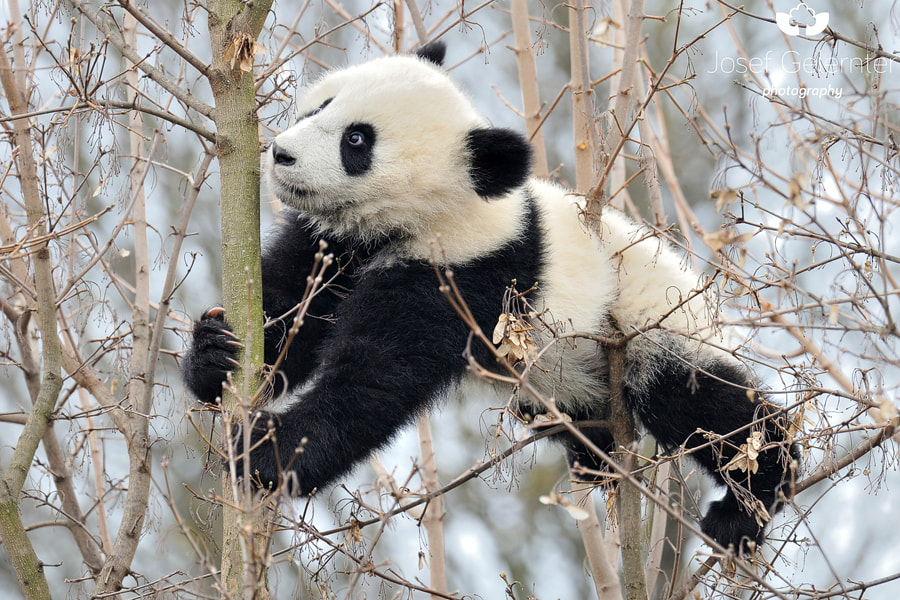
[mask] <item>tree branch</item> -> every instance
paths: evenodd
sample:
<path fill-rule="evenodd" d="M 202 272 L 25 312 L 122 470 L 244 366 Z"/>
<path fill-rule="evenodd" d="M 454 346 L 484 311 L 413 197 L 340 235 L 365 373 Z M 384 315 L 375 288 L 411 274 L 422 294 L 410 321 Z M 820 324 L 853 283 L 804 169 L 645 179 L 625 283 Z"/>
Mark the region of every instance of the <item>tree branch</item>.
<path fill-rule="evenodd" d="M 152 80 L 168 92 L 186 106 L 209 118 L 214 118 L 214 108 L 201 101 L 195 96 L 175 83 L 159 69 L 153 66 L 143 57 L 138 54 L 132 46 L 127 43 L 119 33 L 113 21 L 109 17 L 103 16 L 89 5 L 86 0 L 67 0 L 74 8 L 94 24 L 130 63 L 142 71 Z"/>
<path fill-rule="evenodd" d="M 117 0 L 120 6 L 124 8 L 136 21 L 142 25 L 166 47 L 176 53 L 205 77 L 209 76 L 210 65 L 207 64 L 189 50 L 181 41 L 177 39 L 166 30 L 158 25 L 154 20 L 149 17 L 141 7 L 137 6 L 130 0 Z M 134 43 L 129 43 L 133 47 Z"/>
<path fill-rule="evenodd" d="M 49 588 L 39 560 L 27 536 L 18 511 L 18 499 L 40 442 L 47 428 L 62 386 L 61 366 L 62 354 L 56 326 L 56 309 L 51 257 L 48 242 L 37 246 L 32 258 L 38 320 L 42 344 L 43 372 L 37 397 L 23 429 L 16 443 L 10 463 L 0 482 L 0 536 L 8 552 L 20 584 L 27 598 L 49 598 Z M 31 128 L 26 118 L 18 118 L 13 121 L 13 138 L 18 149 L 17 160 L 20 186 L 25 205 L 29 230 L 39 235 L 47 232 L 47 222 L 38 185 L 38 176 L 31 136 Z M 19 89 L 5 50 L 0 51 L 0 80 L 12 115 L 21 115 L 28 111 L 23 90 Z"/>
<path fill-rule="evenodd" d="M 527 0 L 511 0 L 510 10 L 515 40 L 515 51 L 520 85 L 523 101 L 523 109 L 525 124 L 534 154 L 533 163 L 533 169 L 535 176 L 542 178 L 549 178 L 549 168 L 542 128 L 541 107 L 535 58 L 531 40 L 528 17 Z"/>

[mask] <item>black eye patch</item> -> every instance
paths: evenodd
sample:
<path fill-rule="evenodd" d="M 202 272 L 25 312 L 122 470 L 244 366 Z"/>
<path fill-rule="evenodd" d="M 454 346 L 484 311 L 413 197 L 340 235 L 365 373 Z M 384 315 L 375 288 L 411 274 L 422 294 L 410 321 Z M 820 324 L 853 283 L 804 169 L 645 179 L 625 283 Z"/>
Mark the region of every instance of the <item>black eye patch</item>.
<path fill-rule="evenodd" d="M 365 174 L 371 168 L 373 157 L 373 152 L 376 139 L 376 133 L 374 127 L 366 123 L 354 123 L 345 128 L 340 140 L 340 153 L 343 169 L 349 176 L 357 176 Z"/>
<path fill-rule="evenodd" d="M 317 108 L 300 116 L 296 121 L 299 122 L 305 119 L 315 115 L 321 112 L 325 108 L 332 102 L 334 98 L 330 98 L 326 100 Z"/>

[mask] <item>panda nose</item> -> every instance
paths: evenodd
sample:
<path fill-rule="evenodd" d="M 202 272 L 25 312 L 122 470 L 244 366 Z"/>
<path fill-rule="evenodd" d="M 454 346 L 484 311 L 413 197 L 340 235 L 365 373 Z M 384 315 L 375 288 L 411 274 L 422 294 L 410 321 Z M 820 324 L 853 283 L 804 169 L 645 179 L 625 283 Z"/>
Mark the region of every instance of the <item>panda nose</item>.
<path fill-rule="evenodd" d="M 272 154 L 275 164 L 285 166 L 291 166 L 296 162 L 295 158 L 286 150 L 273 141 L 272 146 Z"/>

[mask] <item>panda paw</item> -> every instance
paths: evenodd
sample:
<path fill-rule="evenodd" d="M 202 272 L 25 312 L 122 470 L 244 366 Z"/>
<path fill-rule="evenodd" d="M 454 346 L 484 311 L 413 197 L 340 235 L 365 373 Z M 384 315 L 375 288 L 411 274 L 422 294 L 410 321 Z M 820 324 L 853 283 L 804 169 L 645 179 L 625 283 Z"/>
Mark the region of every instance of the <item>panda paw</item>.
<path fill-rule="evenodd" d="M 761 545 L 764 539 L 765 526 L 760 526 L 755 517 L 746 511 L 732 494 L 728 493 L 725 498 L 711 503 L 705 515 L 700 524 L 703 532 L 727 549 L 730 545 L 734 551 L 740 555 L 752 554 L 755 549 Z"/>
<path fill-rule="evenodd" d="M 194 324 L 193 333 L 193 341 L 182 362 L 182 376 L 188 388 L 199 401 L 213 405 L 222 394 L 222 384 L 230 373 L 238 366 L 237 355 L 243 346 L 225 319 L 224 309 L 217 307 L 205 311 Z"/>

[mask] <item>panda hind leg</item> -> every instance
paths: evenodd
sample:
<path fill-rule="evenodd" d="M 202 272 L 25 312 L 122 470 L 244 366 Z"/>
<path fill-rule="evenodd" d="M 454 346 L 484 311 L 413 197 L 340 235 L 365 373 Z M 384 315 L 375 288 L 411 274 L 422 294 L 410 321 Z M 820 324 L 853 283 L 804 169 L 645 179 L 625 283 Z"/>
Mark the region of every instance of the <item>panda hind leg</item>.
<path fill-rule="evenodd" d="M 652 382 L 633 387 L 626 386 L 626 401 L 630 409 L 664 448 L 671 450 L 683 447 L 690 451 L 693 458 L 726 489 L 725 497 L 711 503 L 700 524 L 702 531 L 724 547 L 732 546 L 739 552 L 748 551 L 750 542 L 763 543 L 767 513 L 769 517 L 782 508 L 781 494 L 785 493 L 790 460 L 797 457 L 796 448 L 787 448 L 783 418 L 755 394 L 749 372 L 740 364 L 727 360 L 712 359 L 696 368 L 682 359 L 670 355 L 662 358 Z M 753 431 L 761 432 L 764 449 L 758 455 L 756 472 L 726 466 L 734 459 Z M 701 432 L 710 432 L 723 437 L 712 441 Z"/>
<path fill-rule="evenodd" d="M 612 473 L 606 461 L 594 451 L 584 441 L 570 431 L 566 431 L 555 436 L 556 441 L 562 445 L 565 451 L 568 466 L 573 476 L 579 481 L 604 484 L 608 484 L 615 480 L 611 478 Z M 585 438 L 595 447 L 610 457 L 615 449 L 613 435 L 605 425 L 595 426 L 585 421 L 583 425 L 576 421 L 574 425 Z"/>
<path fill-rule="evenodd" d="M 577 480 L 594 483 L 608 483 L 610 471 L 605 461 L 591 448 L 596 447 L 608 456 L 615 450 L 614 439 L 605 421 L 587 412 L 577 413 L 565 412 L 566 416 L 571 419 L 571 423 L 589 443 L 568 429 L 552 434 L 549 439 L 563 448 L 569 469 Z M 558 423 L 543 423 L 536 419 L 530 407 L 516 406 L 514 410 L 515 419 L 521 422 L 527 422 L 534 433 L 538 434 L 560 427 Z"/>

